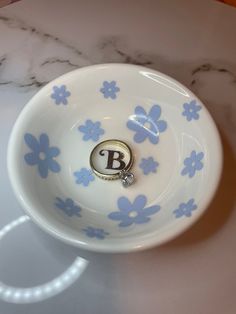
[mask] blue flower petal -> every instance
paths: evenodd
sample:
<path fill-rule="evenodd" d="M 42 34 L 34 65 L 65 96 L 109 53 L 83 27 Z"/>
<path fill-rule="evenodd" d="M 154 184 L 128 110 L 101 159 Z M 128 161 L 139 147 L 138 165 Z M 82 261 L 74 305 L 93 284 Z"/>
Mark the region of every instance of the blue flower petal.
<path fill-rule="evenodd" d="M 112 212 L 109 214 L 108 215 L 109 218 L 113 220 L 120 221 L 118 220 L 122 220 L 122 221 L 126 219 L 127 215 L 121 211 L 122 212 Z"/>
<path fill-rule="evenodd" d="M 111 97 L 112 98 L 110 94 L 106 93 L 106 91 L 104 91 L 104 98 L 105 98 L 107 99 Z"/>
<path fill-rule="evenodd" d="M 183 175 L 183 176 L 187 174 L 188 174 L 189 171 L 187 167 L 183 168 L 183 170 L 181 171 L 181 175 Z"/>
<path fill-rule="evenodd" d="M 74 203 L 72 199 L 68 198 L 65 200 L 66 207 L 67 206 L 71 207 L 74 206 Z"/>
<path fill-rule="evenodd" d="M 49 148 L 47 153 L 48 157 L 52 158 L 58 156 L 60 153 L 60 149 L 56 147 L 49 147 Z"/>
<path fill-rule="evenodd" d="M 201 152 L 199 153 L 198 153 L 196 157 L 199 162 L 202 158 L 203 160 L 204 154 L 205 153 Z"/>
<path fill-rule="evenodd" d="M 110 87 L 114 88 L 116 84 L 116 82 L 114 80 L 110 82 Z"/>
<path fill-rule="evenodd" d="M 192 206 L 196 207 L 194 206 L 198 207 L 194 204 L 194 200 L 192 197 L 187 203 L 187 205 L 192 207 Z"/>
<path fill-rule="evenodd" d="M 191 166 L 192 162 L 190 157 L 189 159 L 188 157 L 184 160 L 184 164 L 186 167 Z"/>
<path fill-rule="evenodd" d="M 185 213 L 184 213 L 186 217 L 191 217 L 192 215 L 191 211 L 185 211 Z"/>
<path fill-rule="evenodd" d="M 68 91 L 65 92 L 65 97 L 67 98 L 72 94 Z"/>
<path fill-rule="evenodd" d="M 195 168 L 197 170 L 201 170 L 203 167 L 203 163 L 200 161 L 196 163 Z"/>
<path fill-rule="evenodd" d="M 141 210 L 145 207 L 147 200 L 147 199 L 145 195 L 138 195 L 135 199 L 133 204 L 132 206 L 132 210 L 136 210 L 137 211 Z"/>
<path fill-rule="evenodd" d="M 40 150 L 39 144 L 37 140 L 32 134 L 28 133 L 27 132 L 24 136 L 25 141 L 29 148 L 36 153 L 38 153 Z"/>
<path fill-rule="evenodd" d="M 57 98 L 55 95 L 55 101 L 56 105 L 58 105 L 62 103 L 61 98 L 60 99 L 57 95 Z"/>
<path fill-rule="evenodd" d="M 150 218 L 142 215 L 138 215 L 134 218 L 134 222 L 137 224 L 141 224 L 146 223 L 150 221 Z"/>
<path fill-rule="evenodd" d="M 69 217 L 72 217 L 74 215 L 73 210 L 74 209 L 69 208 L 65 208 L 64 210 Z"/>
<path fill-rule="evenodd" d="M 63 200 L 61 198 L 57 197 L 55 198 L 56 200 L 56 204 L 64 204 Z"/>
<path fill-rule="evenodd" d="M 161 107 L 158 105 L 153 105 L 151 109 L 150 108 L 149 116 L 155 121 L 156 121 L 160 118 L 161 112 Z"/>
<path fill-rule="evenodd" d="M 143 127 L 142 124 L 141 126 L 139 122 L 138 124 L 138 121 L 131 119 L 127 121 L 127 127 L 132 130 L 134 131 L 138 131 L 140 130 L 140 126 Z"/>
<path fill-rule="evenodd" d="M 104 90 L 110 87 L 110 83 L 107 81 L 105 81 L 103 82 Z"/>
<path fill-rule="evenodd" d="M 185 110 L 183 113 L 185 116 L 189 107 L 189 104 L 188 103 L 184 103 L 183 106 Z"/>
<path fill-rule="evenodd" d="M 101 127 L 98 131 L 98 132 L 99 135 L 103 135 L 105 133 L 104 129 L 101 129 Z"/>
<path fill-rule="evenodd" d="M 140 106 L 136 106 L 135 110 L 135 114 L 137 117 L 142 116 L 140 117 L 144 116 L 146 118 L 147 115 L 145 109 L 144 108 Z"/>
<path fill-rule="evenodd" d="M 81 182 L 83 186 L 87 187 L 88 186 L 90 182 L 88 178 L 84 178 L 82 182 Z"/>
<path fill-rule="evenodd" d="M 97 233 L 96 236 L 98 239 L 104 239 L 105 237 L 105 235 L 104 234 L 100 232 L 101 233 Z"/>
<path fill-rule="evenodd" d="M 159 210 L 160 212 L 160 207 L 159 205 L 156 205 L 152 206 L 145 208 L 142 210 L 142 214 L 150 216 L 148 215 L 152 215 L 158 212 Z"/>
<path fill-rule="evenodd" d="M 193 118 L 196 120 L 200 119 L 199 118 L 199 114 L 196 112 L 194 113 L 193 114 Z"/>
<path fill-rule="evenodd" d="M 115 93 L 115 90 L 114 93 L 110 93 L 110 98 L 112 99 L 116 99 L 117 97 Z M 107 97 L 106 96 L 106 98 L 107 98 Z"/>
<path fill-rule="evenodd" d="M 188 169 L 189 178 L 192 178 L 195 174 L 196 171 L 195 168 L 192 167 Z"/>
<path fill-rule="evenodd" d="M 92 181 L 96 180 L 95 179 L 95 176 L 92 174 L 89 175 L 89 180 Z"/>
<path fill-rule="evenodd" d="M 192 118 L 192 114 L 191 116 L 186 114 L 187 118 L 187 121 L 191 121 L 193 117 Z"/>
<path fill-rule="evenodd" d="M 47 135 L 47 134 L 44 133 L 40 135 L 39 139 L 40 147 L 40 151 L 43 152 L 47 152 L 49 148 L 49 139 Z"/>
<path fill-rule="evenodd" d="M 38 154 L 34 153 L 36 152 L 30 152 L 32 153 L 27 153 L 24 157 L 25 160 L 27 164 L 31 165 L 35 165 L 38 164 L 39 161 Z"/>
<path fill-rule="evenodd" d="M 48 162 L 47 167 L 48 165 L 48 167 L 51 171 L 56 173 L 60 171 L 61 169 L 60 165 L 54 160 L 53 159 L 49 159 Z"/>
<path fill-rule="evenodd" d="M 157 127 L 159 131 L 159 132 L 163 132 L 167 129 L 167 125 L 166 121 L 162 120 L 160 120 L 156 122 Z"/>
<path fill-rule="evenodd" d="M 53 86 L 53 90 L 56 94 L 59 90 L 60 89 L 56 86 Z"/>
<path fill-rule="evenodd" d="M 174 210 L 175 217 L 178 218 L 182 217 L 183 214 L 182 211 L 178 210 L 180 209 L 175 209 L 177 210 Z"/>
<path fill-rule="evenodd" d="M 66 87 L 65 85 L 61 85 L 60 89 L 61 93 L 65 93 Z"/>
<path fill-rule="evenodd" d="M 133 206 L 128 199 L 129 198 L 124 197 L 120 197 L 118 200 L 118 208 L 123 212 L 128 213 L 133 210 Z"/>
<path fill-rule="evenodd" d="M 92 136 L 88 133 L 87 133 L 83 135 L 83 139 L 84 141 L 88 141 L 91 137 Z"/>
<path fill-rule="evenodd" d="M 94 123 L 93 124 L 91 120 L 90 119 L 91 123 L 91 126 L 95 128 L 95 129 L 99 129 L 99 128 L 101 124 L 101 123 L 102 122 L 98 121 Z"/>
<path fill-rule="evenodd" d="M 64 204 L 65 203 L 61 202 L 62 203 L 58 202 L 54 204 L 60 209 L 64 210 Z"/>
<path fill-rule="evenodd" d="M 137 143 L 141 143 L 146 140 L 146 139 L 149 135 L 147 134 L 146 130 L 142 128 L 143 129 L 138 129 L 138 130 L 134 136 L 134 141 Z"/>
<path fill-rule="evenodd" d="M 87 132 L 87 126 L 86 125 L 82 125 L 78 127 L 79 131 L 83 132 Z"/>
<path fill-rule="evenodd" d="M 125 220 L 124 220 L 120 223 L 119 224 L 120 227 L 127 227 L 133 224 L 134 222 L 134 218 L 131 218 L 127 216 Z"/>
<path fill-rule="evenodd" d="M 159 139 L 158 135 L 154 135 L 153 133 L 149 133 L 149 136 L 148 136 L 151 143 L 154 144 L 158 144 L 159 140 Z"/>
<path fill-rule="evenodd" d="M 61 99 L 61 103 L 64 105 L 67 105 L 68 103 L 68 102 L 66 98 L 67 97 Z"/>
<path fill-rule="evenodd" d="M 42 178 L 47 178 L 48 174 L 48 165 L 46 160 L 40 160 L 40 162 L 38 164 L 38 169 L 39 173 Z"/>

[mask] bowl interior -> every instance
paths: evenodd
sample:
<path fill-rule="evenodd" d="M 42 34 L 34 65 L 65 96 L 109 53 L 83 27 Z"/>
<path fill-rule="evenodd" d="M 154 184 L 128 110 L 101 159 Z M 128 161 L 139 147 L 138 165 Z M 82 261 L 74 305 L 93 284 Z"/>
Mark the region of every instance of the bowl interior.
<path fill-rule="evenodd" d="M 91 249 L 105 251 L 126 251 L 161 243 L 173 237 L 188 227 L 202 214 L 216 189 L 221 169 L 221 148 L 218 134 L 212 119 L 202 103 L 186 88 L 172 79 L 160 73 L 143 67 L 113 64 L 94 66 L 74 71 L 63 76 L 50 83 L 34 96 L 22 112 L 15 125 L 9 145 L 8 163 L 11 180 L 15 191 L 23 206 L 33 219 L 43 228 L 67 242 Z M 120 180 L 106 181 L 95 176 L 91 170 L 89 162 L 90 153 L 98 143 L 110 139 L 120 139 L 129 145 L 134 155 L 134 163 L 132 170 L 135 176 L 135 183 L 126 189 L 122 186 Z"/>

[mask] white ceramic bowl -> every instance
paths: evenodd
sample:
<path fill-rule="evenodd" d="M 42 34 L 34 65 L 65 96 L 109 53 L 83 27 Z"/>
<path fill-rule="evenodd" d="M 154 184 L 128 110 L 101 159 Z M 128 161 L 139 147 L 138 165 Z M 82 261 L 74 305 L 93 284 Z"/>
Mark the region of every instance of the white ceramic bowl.
<path fill-rule="evenodd" d="M 8 170 L 15 193 L 24 209 L 40 227 L 54 236 L 70 244 L 94 251 L 111 252 L 126 252 L 159 245 L 175 237 L 194 223 L 206 209 L 216 190 L 220 177 L 222 162 L 222 149 L 217 129 L 210 115 L 200 100 L 184 86 L 173 79 L 161 73 L 144 67 L 121 64 L 106 64 L 82 68 L 68 73 L 49 83 L 36 94 L 25 107 L 16 122 L 10 139 L 8 153 Z M 105 181 L 95 176 L 90 170 L 89 157 L 92 150 L 99 142 L 113 138 L 120 139 L 128 144 L 133 152 L 135 160 L 132 170 L 136 178 L 136 183 L 127 188 L 123 188 L 119 180 Z"/>

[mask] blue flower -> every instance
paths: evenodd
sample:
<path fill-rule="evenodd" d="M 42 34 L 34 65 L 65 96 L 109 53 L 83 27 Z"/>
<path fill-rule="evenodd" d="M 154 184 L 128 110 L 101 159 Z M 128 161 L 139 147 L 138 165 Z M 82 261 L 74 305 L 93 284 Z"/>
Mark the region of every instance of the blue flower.
<path fill-rule="evenodd" d="M 91 120 L 86 120 L 85 125 L 82 125 L 78 128 L 80 132 L 84 133 L 83 138 L 84 141 L 87 141 L 91 139 L 91 140 L 95 142 L 99 140 L 100 136 L 104 134 L 106 132 L 100 127 L 101 125 L 102 124 L 98 121 L 93 123 Z"/>
<path fill-rule="evenodd" d="M 193 150 L 190 156 L 184 159 L 184 164 L 185 166 L 182 171 L 181 174 L 183 176 L 188 174 L 189 178 L 192 178 L 195 174 L 196 171 L 200 171 L 203 167 L 203 164 L 201 160 L 203 159 L 204 155 L 204 153 L 202 152 L 198 153 L 197 154 L 195 150 Z"/>
<path fill-rule="evenodd" d="M 51 98 L 55 100 L 55 104 L 59 105 L 62 104 L 67 105 L 68 102 L 67 99 L 71 94 L 70 92 L 66 90 L 66 86 L 64 85 L 60 85 L 62 86 L 53 86 L 53 93 L 51 94 Z"/>
<path fill-rule="evenodd" d="M 94 228 L 89 226 L 85 229 L 82 230 L 86 233 L 86 235 L 91 238 L 96 238 L 102 240 L 108 235 L 109 235 L 109 233 L 105 231 L 103 230 L 105 229 Z"/>
<path fill-rule="evenodd" d="M 182 113 L 183 116 L 186 116 L 187 121 L 190 121 L 194 119 L 194 120 L 198 120 L 199 119 L 199 115 L 198 111 L 200 111 L 202 107 L 201 106 L 196 104 L 196 100 L 193 100 L 189 103 L 184 103 L 183 105 L 184 111 Z"/>
<path fill-rule="evenodd" d="M 128 198 L 124 197 L 120 197 L 118 200 L 118 207 L 120 211 L 110 213 L 107 217 L 113 220 L 120 221 L 119 226 L 121 227 L 127 227 L 133 224 L 140 224 L 147 223 L 152 218 L 147 217 L 156 213 L 160 210 L 160 206 L 156 205 L 148 207 L 145 207 L 147 200 L 146 196 L 142 195 L 138 195 L 135 199 L 132 205 Z"/>
<path fill-rule="evenodd" d="M 66 215 L 70 216 L 70 217 L 75 215 L 76 216 L 81 217 L 80 211 L 81 213 L 81 208 L 75 204 L 73 200 L 69 198 L 67 198 L 64 200 L 58 197 L 56 197 L 56 201 L 55 203 L 56 207 L 62 210 Z"/>
<path fill-rule="evenodd" d="M 153 157 L 149 157 L 147 159 L 143 158 L 142 159 L 142 160 L 139 166 L 143 171 L 144 175 L 147 175 L 152 172 L 155 173 L 156 173 L 156 169 L 159 164 L 157 163 L 159 162 L 154 161 Z"/>
<path fill-rule="evenodd" d="M 77 184 L 82 184 L 82 185 L 87 187 L 90 183 L 91 182 L 95 180 L 95 178 L 93 174 L 92 170 L 84 168 L 81 168 L 81 170 L 76 172 L 74 172 L 74 174 L 76 177 L 77 178 L 76 181 Z"/>
<path fill-rule="evenodd" d="M 153 105 L 149 112 L 149 114 L 147 114 L 143 107 L 139 106 L 138 105 L 135 109 L 135 114 L 130 117 L 127 123 L 127 127 L 137 133 L 134 136 L 134 141 L 138 143 L 144 142 L 143 141 L 147 138 L 148 138 L 152 144 L 157 144 L 159 141 L 159 135 L 160 133 L 165 131 L 167 127 L 167 123 L 163 120 L 159 120 L 159 119 L 161 115 L 161 107 L 158 105 Z"/>
<path fill-rule="evenodd" d="M 193 203 L 195 202 L 193 198 L 186 203 L 181 203 L 178 208 L 173 211 L 173 214 L 174 212 L 176 218 L 179 218 L 183 216 L 190 217 L 191 217 L 193 211 L 197 209 L 197 205 Z"/>
<path fill-rule="evenodd" d="M 105 99 L 106 98 L 116 99 L 116 93 L 120 91 L 120 88 L 116 86 L 116 82 L 115 81 L 107 82 L 109 81 L 105 81 L 103 82 L 103 86 L 100 90 L 101 93 L 103 93 Z"/>
<path fill-rule="evenodd" d="M 41 134 L 39 138 L 39 142 L 33 135 L 29 133 L 24 134 L 24 139 L 29 148 L 33 151 L 32 152 L 25 154 L 24 158 L 26 163 L 31 166 L 37 165 L 38 167 L 38 171 L 41 177 L 43 178 L 47 178 L 49 169 L 50 170 L 56 173 L 60 171 L 61 169 L 60 165 L 53 159 L 60 154 L 60 152 L 59 148 L 55 147 L 49 147 L 49 139 L 47 134 Z"/>

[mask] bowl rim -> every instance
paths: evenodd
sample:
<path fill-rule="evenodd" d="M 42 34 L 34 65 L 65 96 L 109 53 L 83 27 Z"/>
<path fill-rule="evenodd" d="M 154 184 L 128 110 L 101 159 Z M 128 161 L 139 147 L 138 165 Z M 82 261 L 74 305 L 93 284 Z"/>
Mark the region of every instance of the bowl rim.
<path fill-rule="evenodd" d="M 66 73 L 58 77 L 51 81 L 38 91 L 36 93 L 26 104 L 18 116 L 13 127 L 8 144 L 7 153 L 7 167 L 10 180 L 15 195 L 20 204 L 33 221 L 42 229 L 53 236 L 66 243 L 84 249 L 97 252 L 110 253 L 122 253 L 142 250 L 158 246 L 170 241 L 186 231 L 188 229 L 205 213 L 215 194 L 220 181 L 223 165 L 223 150 L 220 135 L 215 123 L 207 108 L 197 96 L 185 86 L 181 83 L 173 78 L 163 73 L 144 66 L 120 63 L 109 63 L 107 64 L 100 64 L 82 67 Z M 116 246 L 114 245 L 107 244 L 105 240 L 98 242 L 89 241 L 86 243 L 83 241 L 73 239 L 64 232 L 60 232 L 45 220 L 39 217 L 34 216 L 31 209 L 32 205 L 24 194 L 23 196 L 20 190 L 21 190 L 16 178 L 17 174 L 16 165 L 17 154 L 14 148 L 14 144 L 17 140 L 18 130 L 20 130 L 22 123 L 30 110 L 31 105 L 39 98 L 46 88 L 55 81 L 75 74 L 75 72 L 80 73 L 81 71 L 94 70 L 101 68 L 102 67 L 118 67 L 135 68 L 141 70 L 148 70 L 169 80 L 188 91 L 190 95 L 196 99 L 204 108 L 211 128 L 215 136 L 215 143 L 217 152 L 218 164 L 218 168 L 216 172 L 214 181 L 211 184 L 211 189 L 205 195 L 201 205 L 198 209 L 198 215 L 194 215 L 188 222 L 189 223 L 176 230 L 165 232 L 165 236 L 159 237 L 152 236 L 145 238 L 142 242 L 134 243 L 129 241 Z"/>

